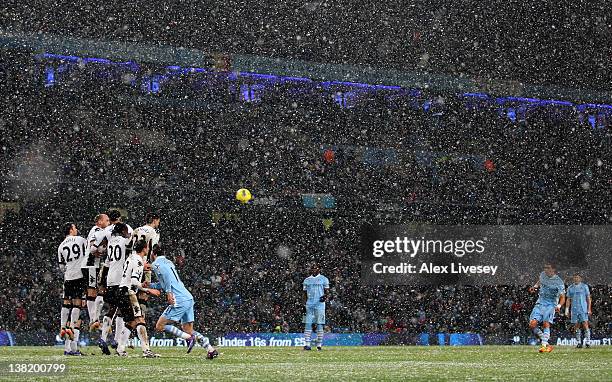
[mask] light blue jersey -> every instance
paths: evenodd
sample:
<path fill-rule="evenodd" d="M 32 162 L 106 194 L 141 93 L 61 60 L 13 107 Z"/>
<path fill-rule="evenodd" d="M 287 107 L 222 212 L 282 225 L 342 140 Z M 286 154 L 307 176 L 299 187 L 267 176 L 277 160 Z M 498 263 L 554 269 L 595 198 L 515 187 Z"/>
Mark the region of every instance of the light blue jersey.
<path fill-rule="evenodd" d="M 193 297 L 180 279 L 173 263 L 164 256 L 158 256 L 152 264 L 152 269 L 156 276 L 159 282 L 151 285 L 152 288 L 161 289 L 166 293 L 171 292 L 174 296 L 177 305 L 179 305 L 185 301 L 193 301 Z"/>
<path fill-rule="evenodd" d="M 316 276 L 310 276 L 303 281 L 303 290 L 307 292 L 306 313 L 304 317 L 304 323 L 307 325 L 315 324 L 319 325 L 323 325 L 326 323 L 325 310 L 325 302 L 320 301 L 321 297 L 325 294 L 325 289 L 329 289 L 329 280 L 324 276 L 320 274 Z"/>
<path fill-rule="evenodd" d="M 539 297 L 536 303 L 545 306 L 555 306 L 558 304 L 560 296 L 565 293 L 565 286 L 563 281 L 557 274 L 549 278 L 543 271 L 539 278 L 540 287 L 539 292 Z"/>
<path fill-rule="evenodd" d="M 588 308 L 588 304 L 587 300 L 590 295 L 590 291 L 588 286 L 582 282 L 578 284 L 572 284 L 568 289 L 567 293 L 567 297 L 571 299 L 571 313 L 587 313 Z"/>
<path fill-rule="evenodd" d="M 329 281 L 324 275 L 319 274 L 316 276 L 310 276 L 305 279 L 303 283 L 303 290 L 307 292 L 307 297 L 306 306 L 313 306 L 325 308 L 325 302 L 320 302 L 320 298 L 325 294 L 325 289 L 329 289 Z"/>

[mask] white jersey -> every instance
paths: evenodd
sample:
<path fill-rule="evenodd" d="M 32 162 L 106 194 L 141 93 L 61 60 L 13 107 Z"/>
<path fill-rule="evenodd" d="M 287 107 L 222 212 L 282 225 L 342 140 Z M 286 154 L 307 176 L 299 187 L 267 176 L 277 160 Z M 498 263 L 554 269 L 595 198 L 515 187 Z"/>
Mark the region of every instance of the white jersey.
<path fill-rule="evenodd" d="M 90 230 L 87 238 L 86 255 L 82 259 L 81 267 L 84 268 L 90 267 L 94 267 L 99 268 L 99 260 L 100 259 L 91 254 L 91 244 L 95 239 L 95 234 L 100 231 L 103 231 L 104 229 L 97 226 L 93 226 Z"/>
<path fill-rule="evenodd" d="M 116 224 L 111 224 L 104 229 L 99 231 L 95 232 L 93 243 L 93 247 L 98 247 L 106 240 L 108 246 L 111 238 L 112 232 Z M 96 258 L 97 263 L 99 268 L 100 258 L 106 256 L 109 250 L 102 256 Z M 133 231 L 131 227 L 126 224 L 128 228 L 128 235 L 132 235 Z"/>
<path fill-rule="evenodd" d="M 139 227 L 132 233 L 132 244 L 135 244 L 137 241 L 144 240 L 148 243 L 148 251 L 145 255 L 145 259 L 148 259 L 152 249 L 159 243 L 160 236 L 157 232 L 156 229 L 148 225 L 143 226 Z"/>
<path fill-rule="evenodd" d="M 64 277 L 65 281 L 78 279 L 83 277 L 83 274 L 81 270 L 82 258 L 86 256 L 87 240 L 80 236 L 67 236 L 58 248 L 58 262 L 65 266 Z"/>
<path fill-rule="evenodd" d="M 129 241 L 130 240 L 119 235 L 112 236 L 108 242 L 106 259 L 104 265 L 108 267 L 107 282 L 107 286 L 118 286 L 120 283 L 122 278 L 124 265 L 126 260 L 129 255 L 128 250 L 126 247 Z"/>
<path fill-rule="evenodd" d="M 138 289 L 136 285 L 139 285 L 143 275 L 144 269 L 144 262 L 142 258 L 136 253 L 132 253 L 125 262 L 121 279 L 119 286 L 122 287 L 126 287 L 135 293 Z"/>

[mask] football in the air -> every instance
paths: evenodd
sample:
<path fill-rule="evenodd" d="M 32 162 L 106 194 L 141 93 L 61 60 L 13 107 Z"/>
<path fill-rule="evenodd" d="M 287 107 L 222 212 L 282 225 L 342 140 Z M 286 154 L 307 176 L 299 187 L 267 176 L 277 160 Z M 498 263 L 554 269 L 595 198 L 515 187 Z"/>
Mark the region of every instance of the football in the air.
<path fill-rule="evenodd" d="M 236 193 L 236 200 L 237 200 L 244 204 L 249 202 L 252 198 L 252 194 L 249 190 L 245 188 L 240 188 Z"/>

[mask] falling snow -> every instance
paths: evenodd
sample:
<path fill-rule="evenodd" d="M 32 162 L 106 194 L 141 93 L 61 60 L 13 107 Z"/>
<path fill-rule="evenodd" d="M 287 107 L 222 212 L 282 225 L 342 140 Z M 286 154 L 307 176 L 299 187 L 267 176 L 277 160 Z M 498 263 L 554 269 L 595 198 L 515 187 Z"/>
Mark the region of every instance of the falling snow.
<path fill-rule="evenodd" d="M 143 225 L 146 212 L 161 214 L 160 243 L 163 253 L 173 260 L 195 299 L 200 332 L 302 332 L 303 284 L 311 260 L 320 263 L 331 284 L 327 332 L 387 332 L 410 337 L 417 333 L 476 332 L 496 343 L 509 343 L 514 336 L 529 337 L 527 321 L 535 299 L 524 285 L 476 287 L 464 286 L 364 286 L 360 277 L 360 234 L 363 224 L 512 225 L 612 225 L 612 47 L 612 22 L 608 3 L 547 8 L 496 1 L 485 9 L 419 1 L 398 8 L 384 2 L 342 6 L 326 2 L 281 2 L 270 12 L 237 2 L 216 2 L 207 9 L 180 2 L 164 9 L 139 0 L 123 7 L 95 3 L 81 9 L 52 10 L 54 3 L 0 5 L 0 104 L 0 306 L 0 327 L 20 334 L 33 343 L 54 343 L 58 328 L 63 276 L 56 259 L 63 224 L 72 220 L 86 236 L 96 214 L 117 207 L 133 227 Z M 594 332 L 612 334 L 612 291 L 609 285 L 592 285 Z M 150 303 L 147 313 L 150 329 L 165 307 L 163 298 Z M 248 188 L 255 198 L 246 205 L 233 198 L 239 188 Z"/>

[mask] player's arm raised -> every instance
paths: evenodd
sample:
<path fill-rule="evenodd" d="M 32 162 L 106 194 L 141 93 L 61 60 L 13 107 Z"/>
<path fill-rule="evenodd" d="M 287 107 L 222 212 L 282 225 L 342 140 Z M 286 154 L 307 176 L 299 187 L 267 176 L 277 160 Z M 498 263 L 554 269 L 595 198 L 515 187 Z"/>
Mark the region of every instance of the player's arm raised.
<path fill-rule="evenodd" d="M 106 253 L 108 241 L 104 231 L 97 231 L 95 237 L 95 239 L 90 242 L 90 251 L 94 256 L 98 257 L 102 257 Z"/>

